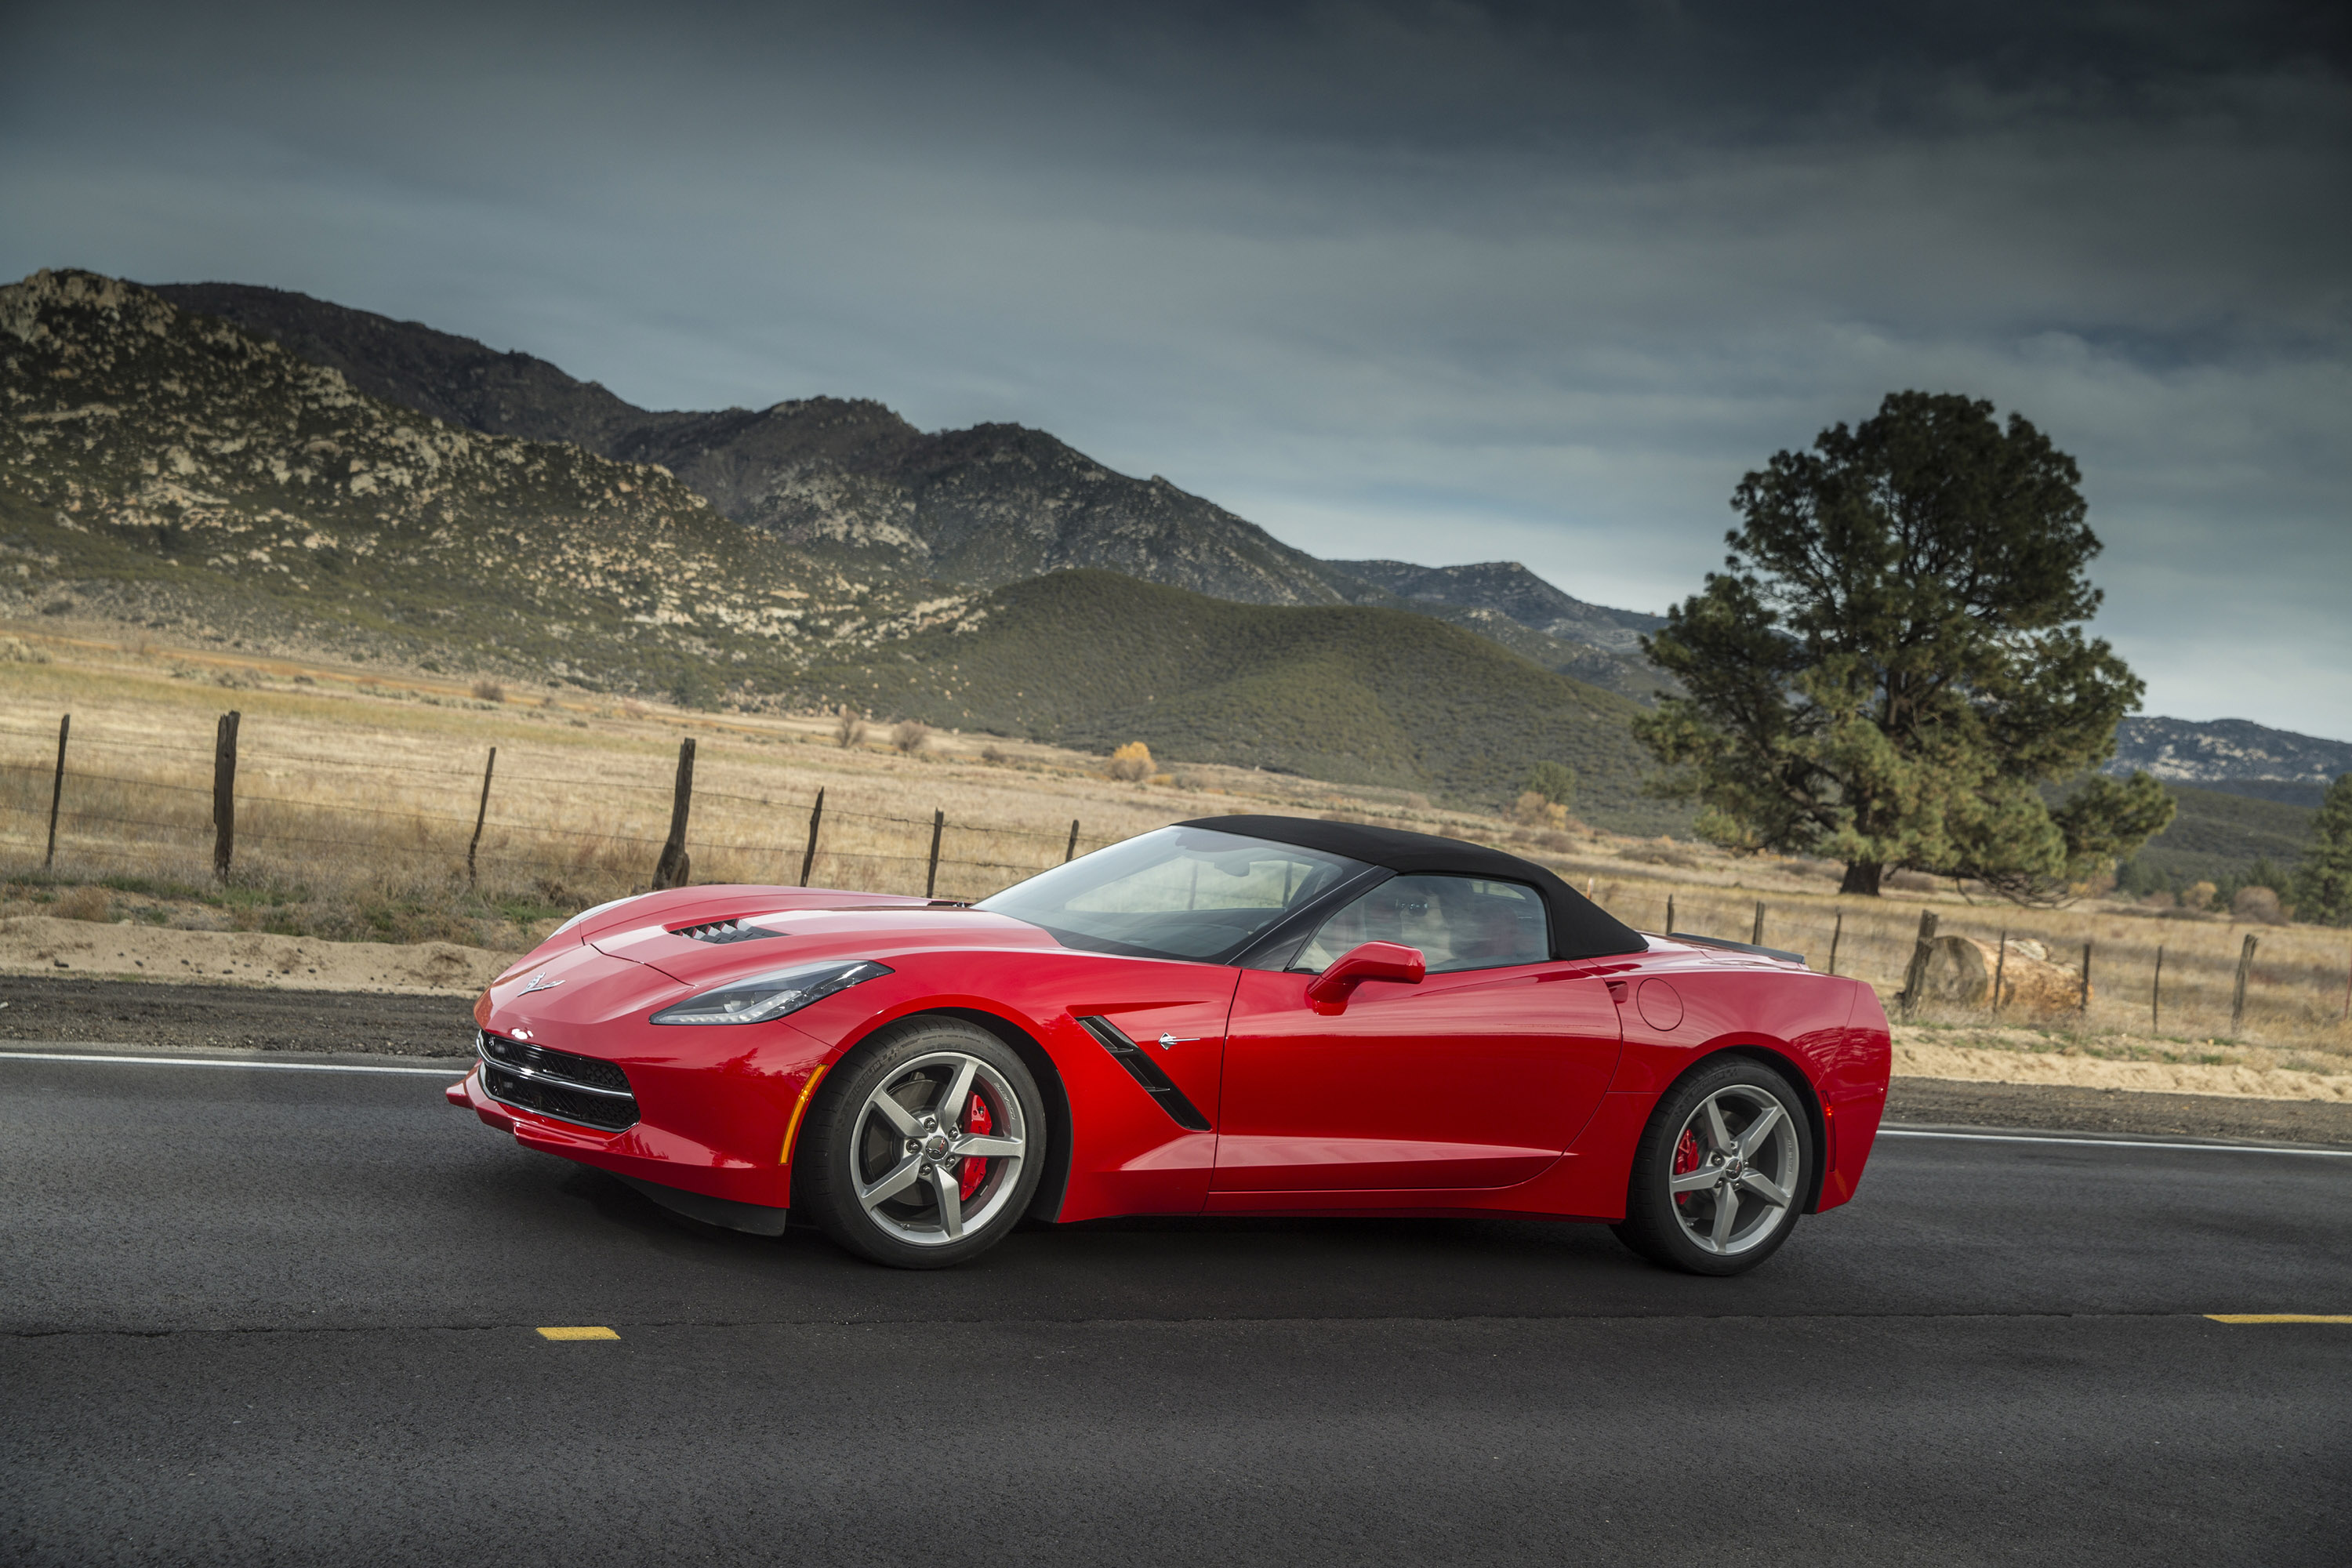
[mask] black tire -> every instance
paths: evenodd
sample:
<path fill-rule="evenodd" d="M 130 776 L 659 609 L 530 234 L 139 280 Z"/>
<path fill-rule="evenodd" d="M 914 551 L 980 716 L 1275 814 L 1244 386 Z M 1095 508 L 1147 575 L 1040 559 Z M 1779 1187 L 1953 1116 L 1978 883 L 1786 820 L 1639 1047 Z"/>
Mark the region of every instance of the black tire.
<path fill-rule="evenodd" d="M 794 1201 L 836 1245 L 876 1262 L 908 1268 L 942 1268 L 964 1262 L 995 1246 L 1017 1227 L 1036 1189 L 1047 1156 L 1045 1109 L 1034 1079 L 1017 1054 L 993 1035 L 959 1018 L 925 1016 L 893 1024 L 862 1044 L 829 1074 L 809 1112 L 794 1160 Z M 991 1126 L 984 1131 L 964 1129 L 976 1116 L 940 1115 L 960 1078 L 971 1087 L 961 1110 L 984 1104 Z M 961 1191 L 966 1159 L 987 1160 L 969 1194 Z M 977 1137 L 991 1152 L 967 1155 L 961 1150 Z M 864 1198 L 895 1182 L 904 1183 L 869 1204 Z M 1017 1142 L 1017 1155 L 994 1151 Z"/>
<path fill-rule="evenodd" d="M 1782 1074 L 1748 1057 L 1721 1056 L 1699 1066 L 1662 1096 L 1636 1149 L 1629 1181 L 1626 1218 L 1612 1229 L 1627 1247 L 1655 1264 L 1694 1274 L 1722 1277 L 1741 1274 L 1760 1265 L 1788 1239 L 1802 1209 L 1817 1157 L 1803 1100 Z M 1717 1126 L 1729 1137 L 1729 1149 L 1718 1148 Z M 1686 1169 L 1676 1173 L 1678 1152 Z"/>

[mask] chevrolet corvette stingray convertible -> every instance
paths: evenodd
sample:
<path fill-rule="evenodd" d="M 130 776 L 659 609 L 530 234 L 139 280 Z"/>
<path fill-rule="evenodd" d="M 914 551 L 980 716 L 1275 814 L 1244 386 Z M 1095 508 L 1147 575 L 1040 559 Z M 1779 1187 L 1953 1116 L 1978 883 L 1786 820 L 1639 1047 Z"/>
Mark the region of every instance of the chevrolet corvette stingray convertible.
<path fill-rule="evenodd" d="M 1866 985 L 1809 971 L 1796 954 L 1630 930 L 1535 863 L 1454 839 L 1325 820 L 1237 816 L 1181 823 L 1073 860 L 973 905 L 776 886 L 703 886 L 649 893 L 583 911 L 489 986 L 476 1006 L 478 1063 L 448 1097 L 528 1147 L 601 1168 L 697 1220 L 772 1236 L 793 1210 L 855 1254 L 902 1268 L 953 1265 L 986 1250 L 1020 1225 L 1143 1215 L 1510 1215 L 1601 1221 L 1653 1262 L 1701 1274 L 1735 1275 L 1769 1257 L 1804 1215 L 1853 1196 L 1883 1115 L 1891 1058 L 1887 1018 Z"/>

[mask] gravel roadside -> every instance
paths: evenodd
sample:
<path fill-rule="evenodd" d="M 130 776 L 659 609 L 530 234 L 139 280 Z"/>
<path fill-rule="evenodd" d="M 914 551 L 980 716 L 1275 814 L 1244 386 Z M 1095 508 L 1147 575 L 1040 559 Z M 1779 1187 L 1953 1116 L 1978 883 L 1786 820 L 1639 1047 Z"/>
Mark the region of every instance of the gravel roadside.
<path fill-rule="evenodd" d="M 467 995 L 277 989 L 257 986 L 4 976 L 0 985 L 0 1040 L 53 1040 L 181 1048 L 224 1047 L 249 1050 L 360 1051 L 406 1056 L 448 1057 L 471 1051 L 472 998 Z"/>
<path fill-rule="evenodd" d="M 183 1048 L 371 1052 L 401 1056 L 446 1057 L 465 1054 L 470 1043 L 471 997 L 457 995 L 277 990 L 266 987 L 0 976 L 0 1040 L 46 1040 Z M 2352 1145 L 2352 1104 L 1899 1077 L 1893 1080 L 1888 1116 L 1894 1121 L 2126 1134 L 2241 1137 Z"/>
<path fill-rule="evenodd" d="M 2352 1145 L 2352 1104 L 2070 1087 L 1897 1077 L 1892 1080 L 1887 1120 L 1915 1124 L 1980 1126 L 2148 1136 L 2184 1135 Z"/>

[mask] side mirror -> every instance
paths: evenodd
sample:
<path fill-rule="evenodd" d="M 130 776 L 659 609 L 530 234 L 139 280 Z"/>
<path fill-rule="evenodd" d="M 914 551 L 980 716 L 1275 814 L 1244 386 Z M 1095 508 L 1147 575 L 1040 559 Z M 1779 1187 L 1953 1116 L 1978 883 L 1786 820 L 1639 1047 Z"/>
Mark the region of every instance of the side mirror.
<path fill-rule="evenodd" d="M 1342 1006 L 1356 985 L 1367 980 L 1379 980 L 1417 984 L 1424 979 L 1427 970 L 1422 952 L 1398 943 L 1377 941 L 1366 942 L 1345 953 L 1307 984 L 1307 994 L 1311 1001 L 1321 1005 Z"/>

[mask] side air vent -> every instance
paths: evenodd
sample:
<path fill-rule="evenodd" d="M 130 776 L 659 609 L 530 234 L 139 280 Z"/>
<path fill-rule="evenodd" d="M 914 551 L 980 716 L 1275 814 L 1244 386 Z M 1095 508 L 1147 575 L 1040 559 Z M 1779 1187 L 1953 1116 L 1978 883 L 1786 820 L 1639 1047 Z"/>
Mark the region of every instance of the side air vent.
<path fill-rule="evenodd" d="M 639 1113 L 626 1073 L 615 1064 L 478 1031 L 477 1048 L 482 1063 L 482 1083 L 490 1097 L 503 1103 L 603 1131 L 618 1131 L 638 1121 Z"/>
<path fill-rule="evenodd" d="M 1106 1018 L 1087 1015 L 1076 1020 L 1155 1100 L 1178 1126 L 1195 1132 L 1211 1131 L 1211 1123 L 1139 1044 Z"/>
<path fill-rule="evenodd" d="M 675 929 L 673 934 L 716 945 L 776 937 L 786 933 L 737 921 L 722 921 Z"/>

